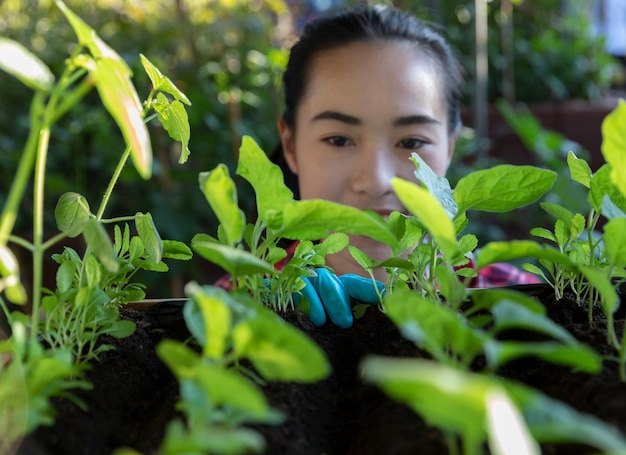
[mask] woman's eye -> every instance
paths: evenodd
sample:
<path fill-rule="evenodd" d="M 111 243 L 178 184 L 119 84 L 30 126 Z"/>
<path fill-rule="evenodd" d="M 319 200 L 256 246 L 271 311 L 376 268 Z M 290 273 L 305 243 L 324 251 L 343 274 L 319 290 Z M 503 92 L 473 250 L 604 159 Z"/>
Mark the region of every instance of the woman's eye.
<path fill-rule="evenodd" d="M 332 137 L 325 138 L 324 141 L 330 145 L 332 146 L 339 147 L 346 147 L 352 145 L 352 142 L 347 138 L 343 136 L 330 136 Z"/>
<path fill-rule="evenodd" d="M 421 148 L 424 145 L 428 143 L 427 141 L 417 138 L 408 138 L 404 139 L 399 142 L 399 146 L 406 149 L 412 149 L 412 150 Z"/>

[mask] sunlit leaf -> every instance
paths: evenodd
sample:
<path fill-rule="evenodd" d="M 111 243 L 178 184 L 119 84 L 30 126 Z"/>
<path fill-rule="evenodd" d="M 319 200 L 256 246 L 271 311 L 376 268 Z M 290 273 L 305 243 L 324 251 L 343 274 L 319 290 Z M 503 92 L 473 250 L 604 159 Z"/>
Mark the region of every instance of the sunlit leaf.
<path fill-rule="evenodd" d="M 570 151 L 567 157 L 567 161 L 570 173 L 572 180 L 577 182 L 588 188 L 590 187 L 592 172 L 588 163 L 584 160 L 577 157 L 574 153 Z"/>
<path fill-rule="evenodd" d="M 169 240 L 165 239 L 163 242 L 163 258 L 167 258 L 179 260 L 188 260 L 192 258 L 193 254 L 189 246 L 182 242 L 178 241 Z"/>
<path fill-rule="evenodd" d="M 19 43 L 10 39 L 4 37 L 0 37 L 0 68 L 18 79 L 30 88 L 47 92 L 51 91 L 54 81 L 54 76 L 48 67 L 36 56 Z"/>
<path fill-rule="evenodd" d="M 448 179 L 437 175 L 417 153 L 413 152 L 410 159 L 416 166 L 415 176 L 428 190 L 428 192 L 438 200 L 450 218 L 454 218 L 458 211 L 458 207 L 453 195 Z"/>
<path fill-rule="evenodd" d="M 325 378 L 330 372 L 330 366 L 322 349 L 302 332 L 287 324 L 278 317 L 259 317 L 240 322 L 233 330 L 234 353 L 241 358 L 248 358 L 263 377 L 269 380 L 282 381 L 313 382 Z"/>
<path fill-rule="evenodd" d="M 229 338 L 231 330 L 231 315 L 230 310 L 227 304 L 215 295 L 211 295 L 204 292 L 196 292 L 191 295 L 196 305 L 198 305 L 204 322 L 203 345 L 203 355 L 212 358 L 221 358 L 225 353 L 228 346 Z"/>
<path fill-rule="evenodd" d="M 575 269 L 576 265 L 567 255 L 555 249 L 530 240 L 517 240 L 515 241 L 491 242 L 485 245 L 479 252 L 477 258 L 476 265 L 479 270 L 484 267 L 490 264 L 500 262 L 507 262 L 518 259 L 527 259 L 531 258 L 544 259 Z"/>
<path fill-rule="evenodd" d="M 622 195 L 626 197 L 626 167 L 624 164 L 626 161 L 626 100 L 620 99 L 616 107 L 604 120 L 602 124 L 602 134 L 603 138 L 601 150 L 605 160 L 611 167 L 610 177 L 612 181 L 619 189 Z"/>
<path fill-rule="evenodd" d="M 199 178 L 200 187 L 206 199 L 219 220 L 222 229 L 226 236 L 227 244 L 232 245 L 237 243 L 242 239 L 245 222 L 245 215 L 238 205 L 237 188 L 230 176 L 227 166 L 223 164 L 219 164 L 216 168 L 209 172 L 204 172 L 200 173 Z"/>
<path fill-rule="evenodd" d="M 456 238 L 456 231 L 452 220 L 437 199 L 426 190 L 414 183 L 398 178 L 393 178 L 392 184 L 396 194 L 402 203 L 426 228 L 446 257 L 451 257 L 455 255 L 457 251 Z"/>
<path fill-rule="evenodd" d="M 608 197 L 616 207 L 617 206 L 621 211 L 626 212 L 626 197 L 621 193 L 619 188 L 612 180 L 612 166 L 608 164 L 605 164 L 598 169 L 592 176 L 590 189 L 588 199 L 591 207 L 600 212 L 605 204 L 604 200 Z"/>
<path fill-rule="evenodd" d="M 538 199 L 551 188 L 557 176 L 555 172 L 530 166 L 499 165 L 492 168 L 476 171 L 460 179 L 454 190 L 454 197 L 458 204 L 460 212 L 471 210 L 478 210 L 492 212 L 506 212 L 533 202 Z"/>
<path fill-rule="evenodd" d="M 626 232 L 626 218 L 615 218 L 604 225 L 604 253 L 612 266 L 619 267 L 626 267 L 626 243 L 624 240 L 624 236 Z"/>
<path fill-rule="evenodd" d="M 158 119 L 168 134 L 172 139 L 181 143 L 181 154 L 179 158 L 179 164 L 185 163 L 190 155 L 190 151 L 188 146 L 190 138 L 190 127 L 187 113 L 182 103 L 178 100 L 174 100 L 170 103 L 162 92 L 156 96 L 159 102 L 154 106 L 158 113 Z"/>
<path fill-rule="evenodd" d="M 265 219 L 267 212 L 271 210 L 281 210 L 288 204 L 293 201 L 293 192 L 285 185 L 282 172 L 279 167 L 271 162 L 265 153 L 250 136 L 243 136 L 236 173 L 246 179 L 252 186 L 256 195 L 256 204 L 260 219 Z"/>
<path fill-rule="evenodd" d="M 154 90 L 166 92 L 171 95 L 177 100 L 190 106 L 191 103 L 187 96 L 167 77 L 163 75 L 159 69 L 155 67 L 149 59 L 142 54 L 140 54 L 141 62 L 152 83 Z"/>

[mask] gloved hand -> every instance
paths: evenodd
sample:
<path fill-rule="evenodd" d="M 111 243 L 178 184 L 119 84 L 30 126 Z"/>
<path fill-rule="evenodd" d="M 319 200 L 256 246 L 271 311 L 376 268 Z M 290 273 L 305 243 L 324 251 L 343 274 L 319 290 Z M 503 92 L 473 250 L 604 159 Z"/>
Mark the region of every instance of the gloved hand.
<path fill-rule="evenodd" d="M 325 323 L 327 315 L 334 324 L 342 328 L 350 328 L 353 323 L 353 317 L 351 309 L 351 298 L 366 303 L 377 303 L 379 299 L 378 293 L 385 293 L 385 286 L 377 280 L 378 294 L 374 284 L 371 279 L 352 274 L 337 276 L 325 268 L 316 268 L 316 277 L 301 277 L 306 286 L 293 296 L 294 302 L 297 308 L 303 298 L 309 302 L 310 310 L 309 318 L 314 325 L 318 327 Z"/>

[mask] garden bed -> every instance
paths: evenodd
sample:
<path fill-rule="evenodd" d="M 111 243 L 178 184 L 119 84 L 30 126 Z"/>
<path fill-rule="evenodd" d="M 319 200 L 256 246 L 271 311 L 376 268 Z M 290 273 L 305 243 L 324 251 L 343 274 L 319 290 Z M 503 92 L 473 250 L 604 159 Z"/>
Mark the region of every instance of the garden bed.
<path fill-rule="evenodd" d="M 394 402 L 375 387 L 361 383 L 358 367 L 360 360 L 366 355 L 426 357 L 412 342 L 403 338 L 393 323 L 373 307 L 349 329 L 341 329 L 329 324 L 317 329 L 299 313 L 287 314 L 288 321 L 308 334 L 326 352 L 333 367 L 332 376 L 315 384 L 271 383 L 264 389 L 271 404 L 286 414 L 287 420 L 283 425 L 256 427 L 266 437 L 268 454 L 368 454 L 395 453 L 446 454 L 448 450 L 441 432 L 427 425 L 405 405 Z M 155 345 L 165 337 L 183 340 L 187 335 L 178 303 L 162 305 L 160 310 L 123 310 L 123 316 L 137 322 L 137 332 L 125 340 L 108 339 L 117 349 L 103 354 L 88 376 L 95 386 L 92 391 L 77 393 L 90 407 L 86 413 L 67 401 L 57 401 L 58 417 L 54 427 L 43 427 L 25 441 L 19 454 L 109 454 L 120 446 L 132 447 L 146 454 L 156 452 L 167 422 L 177 414 L 173 406 L 178 394 L 176 381 L 155 354 Z M 626 433 L 626 384 L 619 381 L 617 364 L 606 361 L 599 375 L 577 372 L 529 357 L 509 363 L 499 374 L 532 386 L 580 411 L 592 414 Z M 551 318 L 603 355 L 612 355 L 611 349 L 606 343 L 606 323 L 599 310 L 591 325 L 587 320 L 587 310 L 568 300 L 554 301 L 547 286 L 541 297 Z M 593 449 L 581 446 L 541 446 L 544 454 L 581 454 L 594 453 Z M 622 332 L 624 318 L 619 314 L 618 335 Z M 516 332 L 509 335 L 517 337 L 526 335 Z"/>

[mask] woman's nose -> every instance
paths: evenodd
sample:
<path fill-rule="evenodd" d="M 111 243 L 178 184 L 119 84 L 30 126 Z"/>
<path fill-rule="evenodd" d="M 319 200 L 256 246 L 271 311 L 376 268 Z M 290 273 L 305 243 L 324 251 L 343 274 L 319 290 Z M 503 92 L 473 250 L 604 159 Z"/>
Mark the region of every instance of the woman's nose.
<path fill-rule="evenodd" d="M 377 198 L 394 191 L 390 180 L 395 176 L 395 171 L 392 160 L 391 152 L 384 147 L 377 147 L 369 151 L 362 154 L 358 162 L 353 170 L 352 181 L 352 187 L 355 192 L 362 192 L 366 193 L 373 198 Z"/>

